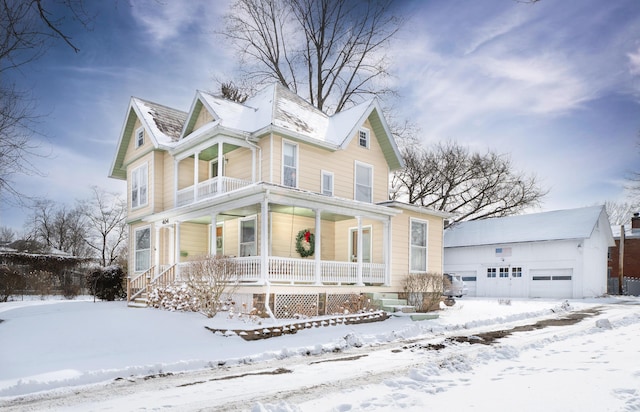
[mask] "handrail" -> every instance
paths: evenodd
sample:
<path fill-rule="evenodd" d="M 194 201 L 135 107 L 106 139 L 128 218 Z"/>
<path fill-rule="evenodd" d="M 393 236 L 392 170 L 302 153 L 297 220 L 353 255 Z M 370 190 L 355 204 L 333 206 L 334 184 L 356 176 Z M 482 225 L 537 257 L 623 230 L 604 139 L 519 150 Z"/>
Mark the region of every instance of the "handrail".
<path fill-rule="evenodd" d="M 150 286 L 154 286 L 165 287 L 170 284 L 174 282 L 176 277 L 176 264 L 173 264 L 157 275 L 150 281 Z"/>
<path fill-rule="evenodd" d="M 134 300 L 144 292 L 146 291 L 148 280 L 151 276 L 155 269 L 152 265 L 148 270 L 133 278 L 127 278 L 127 302 L 131 302 Z"/>

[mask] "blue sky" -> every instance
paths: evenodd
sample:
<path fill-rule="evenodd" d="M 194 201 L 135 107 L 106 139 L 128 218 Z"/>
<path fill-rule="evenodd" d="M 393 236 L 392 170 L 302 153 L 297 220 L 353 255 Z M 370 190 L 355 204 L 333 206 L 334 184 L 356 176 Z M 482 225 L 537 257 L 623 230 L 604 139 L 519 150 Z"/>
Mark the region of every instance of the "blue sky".
<path fill-rule="evenodd" d="M 425 143 L 451 139 L 478 151 L 493 150 L 510 155 L 516 169 L 535 174 L 550 191 L 542 206 L 542 211 L 600 204 L 607 200 L 624 200 L 624 176 L 640 169 L 640 4 L 637 0 L 604 1 L 598 0 L 562 1 L 543 0 L 533 5 L 510 0 L 460 1 L 445 0 L 395 1 L 396 10 L 409 18 L 389 51 L 393 61 L 391 84 L 399 90 L 400 96 L 384 103 L 420 126 L 420 136 Z M 228 2 L 200 0 L 178 1 L 132 0 L 128 2 L 87 2 L 89 13 L 97 14 L 91 32 L 70 24 L 64 28 L 81 51 L 76 54 L 60 41 L 43 59 L 10 75 L 19 85 L 30 88 L 43 116 L 38 129 L 47 136 L 43 151 L 52 155 L 36 161 L 46 177 L 27 176 L 16 179 L 22 192 L 72 204 L 74 200 L 89 197 L 91 184 L 124 194 L 125 182 L 107 178 L 131 95 L 188 111 L 196 89 L 215 90 L 214 78 L 233 79 L 235 54 L 215 32 L 221 28 Z M 3 204 L 0 208 L 0 224 L 20 231 L 27 215 L 24 210 Z"/>

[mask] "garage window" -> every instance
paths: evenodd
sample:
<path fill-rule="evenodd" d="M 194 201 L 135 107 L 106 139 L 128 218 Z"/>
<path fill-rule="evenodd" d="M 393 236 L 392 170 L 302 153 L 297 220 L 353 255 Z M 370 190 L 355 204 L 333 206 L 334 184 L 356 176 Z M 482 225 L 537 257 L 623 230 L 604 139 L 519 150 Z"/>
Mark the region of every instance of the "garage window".
<path fill-rule="evenodd" d="M 522 268 L 520 267 L 513 267 L 511 271 L 511 273 L 512 277 L 517 278 L 523 277 L 522 276 Z"/>
<path fill-rule="evenodd" d="M 499 268 L 499 277 L 502 278 L 508 278 L 509 276 L 509 268 L 504 267 L 500 267 L 502 268 Z"/>
<path fill-rule="evenodd" d="M 487 268 L 487 278 L 496 278 L 496 268 Z"/>

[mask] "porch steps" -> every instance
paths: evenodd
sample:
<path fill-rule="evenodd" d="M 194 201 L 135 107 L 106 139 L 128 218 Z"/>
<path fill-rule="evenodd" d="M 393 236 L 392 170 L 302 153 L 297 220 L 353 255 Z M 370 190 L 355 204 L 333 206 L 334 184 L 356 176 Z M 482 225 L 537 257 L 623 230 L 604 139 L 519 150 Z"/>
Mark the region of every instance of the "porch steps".
<path fill-rule="evenodd" d="M 132 301 L 128 302 L 128 307 L 135 308 L 146 308 L 148 305 L 147 294 L 143 293 Z"/>
<path fill-rule="evenodd" d="M 406 299 L 399 299 L 397 293 L 374 293 L 372 299 L 374 303 L 380 307 L 380 309 L 389 312 L 396 312 L 411 313 L 415 312 L 415 307 L 408 305 Z"/>

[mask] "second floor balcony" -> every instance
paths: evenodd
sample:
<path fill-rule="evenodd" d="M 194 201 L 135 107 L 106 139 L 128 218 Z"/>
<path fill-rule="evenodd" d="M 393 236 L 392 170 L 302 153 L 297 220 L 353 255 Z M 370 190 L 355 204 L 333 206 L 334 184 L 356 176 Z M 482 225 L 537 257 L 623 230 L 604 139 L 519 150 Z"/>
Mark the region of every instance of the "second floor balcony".
<path fill-rule="evenodd" d="M 252 185 L 251 181 L 224 176 L 212 178 L 191 186 L 178 190 L 176 194 L 176 207 L 179 207 L 194 203 L 202 200 L 212 198 L 218 195 Z"/>

